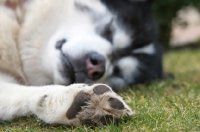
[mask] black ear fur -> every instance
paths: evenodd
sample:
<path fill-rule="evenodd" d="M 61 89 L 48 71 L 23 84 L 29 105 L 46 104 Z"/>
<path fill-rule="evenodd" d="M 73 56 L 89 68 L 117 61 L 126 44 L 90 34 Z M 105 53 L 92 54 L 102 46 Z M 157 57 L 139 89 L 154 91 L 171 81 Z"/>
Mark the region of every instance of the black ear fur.
<path fill-rule="evenodd" d="M 151 3 L 152 3 L 156 0 L 145 0 Z"/>
<path fill-rule="evenodd" d="M 143 2 L 152 3 L 156 0 L 130 0 L 128 1 L 137 2 Z"/>

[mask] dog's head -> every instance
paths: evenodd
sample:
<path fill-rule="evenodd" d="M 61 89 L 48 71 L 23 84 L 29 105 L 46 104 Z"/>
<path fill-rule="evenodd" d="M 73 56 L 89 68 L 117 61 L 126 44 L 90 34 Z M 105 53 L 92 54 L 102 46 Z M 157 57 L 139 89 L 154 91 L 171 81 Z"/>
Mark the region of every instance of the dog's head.
<path fill-rule="evenodd" d="M 46 74 L 52 76 L 50 81 L 46 81 L 49 83 L 53 83 L 67 85 L 73 83 L 86 83 L 91 84 L 97 82 L 106 83 L 114 87 L 122 87 L 135 82 L 140 73 L 138 69 L 140 66 L 140 61 L 132 54 L 137 53 L 141 53 L 154 54 L 155 50 L 154 44 L 150 44 L 155 41 L 156 37 L 155 25 L 151 15 L 150 6 L 152 1 L 148 0 L 117 0 L 113 1 L 109 0 L 71 0 L 71 2 L 64 2 L 61 4 L 55 4 L 55 7 L 52 6 L 50 17 L 59 22 L 53 22 L 49 20 L 48 26 L 53 28 L 52 33 L 46 33 L 50 35 L 47 46 L 44 48 L 42 60 L 43 60 L 42 64 L 45 68 Z M 71 6 L 64 8 L 65 3 L 71 4 Z M 55 13 L 56 9 L 53 8 L 57 8 L 57 13 Z M 58 3 L 62 1 L 63 0 L 59 0 Z M 47 30 L 44 27 L 43 30 Z"/>
<path fill-rule="evenodd" d="M 117 60 L 116 52 L 117 48 L 122 48 L 126 46 L 131 44 L 132 39 L 131 37 L 132 31 L 128 31 L 124 25 L 117 20 L 118 16 L 109 11 L 107 7 L 99 1 L 93 1 L 93 3 L 82 1 L 75 1 L 75 8 L 77 13 L 70 18 L 70 21 L 74 21 L 72 23 L 61 26 L 58 30 L 53 36 L 51 41 L 50 41 L 52 48 L 56 49 L 60 56 L 61 61 L 59 65 L 59 72 L 66 80 L 63 81 L 66 83 L 79 83 L 86 82 L 84 83 L 105 82 L 109 78 L 114 75 L 114 68 L 116 64 Z"/>

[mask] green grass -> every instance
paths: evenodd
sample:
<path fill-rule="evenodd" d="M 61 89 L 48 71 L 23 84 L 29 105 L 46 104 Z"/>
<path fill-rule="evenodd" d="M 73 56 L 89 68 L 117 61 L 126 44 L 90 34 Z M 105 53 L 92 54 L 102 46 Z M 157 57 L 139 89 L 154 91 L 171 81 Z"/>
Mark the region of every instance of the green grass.
<path fill-rule="evenodd" d="M 84 127 L 77 127 L 79 128 L 64 126 L 53 126 L 47 125 L 41 121 L 34 117 L 29 117 L 17 119 L 12 121 L 4 122 L 0 122 L 0 131 L 11 132 L 36 132 L 34 131 L 50 132 L 75 131 L 80 132 L 89 131 L 121 132 L 154 131 L 164 132 L 167 131 L 171 132 L 178 131 L 200 131 L 200 49 L 194 50 L 184 49 L 186 50 L 174 51 L 168 52 L 164 57 L 164 65 L 166 70 L 171 72 L 175 75 L 175 79 L 158 80 L 150 84 L 140 85 L 135 86 L 134 85 L 132 89 L 128 89 L 119 93 L 126 101 L 130 105 L 132 109 L 136 111 L 136 116 L 132 117 L 126 117 L 117 125 L 111 125 L 103 127 L 90 128 Z"/>

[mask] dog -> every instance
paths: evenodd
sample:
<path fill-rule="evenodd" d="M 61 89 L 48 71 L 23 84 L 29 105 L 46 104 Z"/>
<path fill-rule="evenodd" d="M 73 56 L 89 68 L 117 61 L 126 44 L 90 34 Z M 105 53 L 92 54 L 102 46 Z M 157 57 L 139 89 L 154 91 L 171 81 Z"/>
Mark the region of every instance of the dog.
<path fill-rule="evenodd" d="M 132 116 L 133 112 L 120 96 L 113 92 L 134 84 L 148 82 L 162 77 L 162 55 L 161 48 L 158 42 L 157 27 L 151 12 L 151 8 L 152 0 L 117 0 L 113 1 L 109 0 L 41 0 L 4 0 L 0 2 L 0 81 L 0 120 L 7 120 L 26 115 L 34 114 L 45 122 L 51 124 L 66 124 L 79 126 L 85 124 L 97 124 L 106 122 L 111 119 L 116 118 L 127 113 Z"/>

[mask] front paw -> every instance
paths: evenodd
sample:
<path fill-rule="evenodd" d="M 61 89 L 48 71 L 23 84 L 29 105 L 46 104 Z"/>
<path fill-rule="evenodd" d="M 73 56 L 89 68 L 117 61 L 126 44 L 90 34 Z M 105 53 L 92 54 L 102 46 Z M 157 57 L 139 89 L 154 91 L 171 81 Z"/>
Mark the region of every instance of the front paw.
<path fill-rule="evenodd" d="M 114 121 L 119 118 L 125 114 L 133 115 L 131 114 L 133 114 L 132 110 L 128 107 L 121 97 L 112 91 L 112 90 L 109 86 L 102 84 L 97 84 L 93 85 L 88 87 L 90 88 L 83 90 L 81 90 L 75 97 L 72 104 L 71 105 L 66 114 L 67 118 L 72 121 L 76 124 L 87 125 L 95 125 L 95 126 L 103 124 L 104 125 Z"/>
<path fill-rule="evenodd" d="M 109 86 L 102 84 L 96 84 L 91 86 L 80 84 L 71 85 L 67 87 L 63 87 L 61 86 L 57 88 L 53 88 L 48 91 L 48 89 L 44 94 L 42 93 L 37 101 L 32 107 L 32 112 L 45 122 L 51 124 L 65 124 L 78 126 L 85 125 L 98 125 L 110 123 L 110 122 L 119 118 L 125 114 L 133 115 L 132 110 L 128 107 L 121 97 L 114 92 L 112 90 Z"/>

